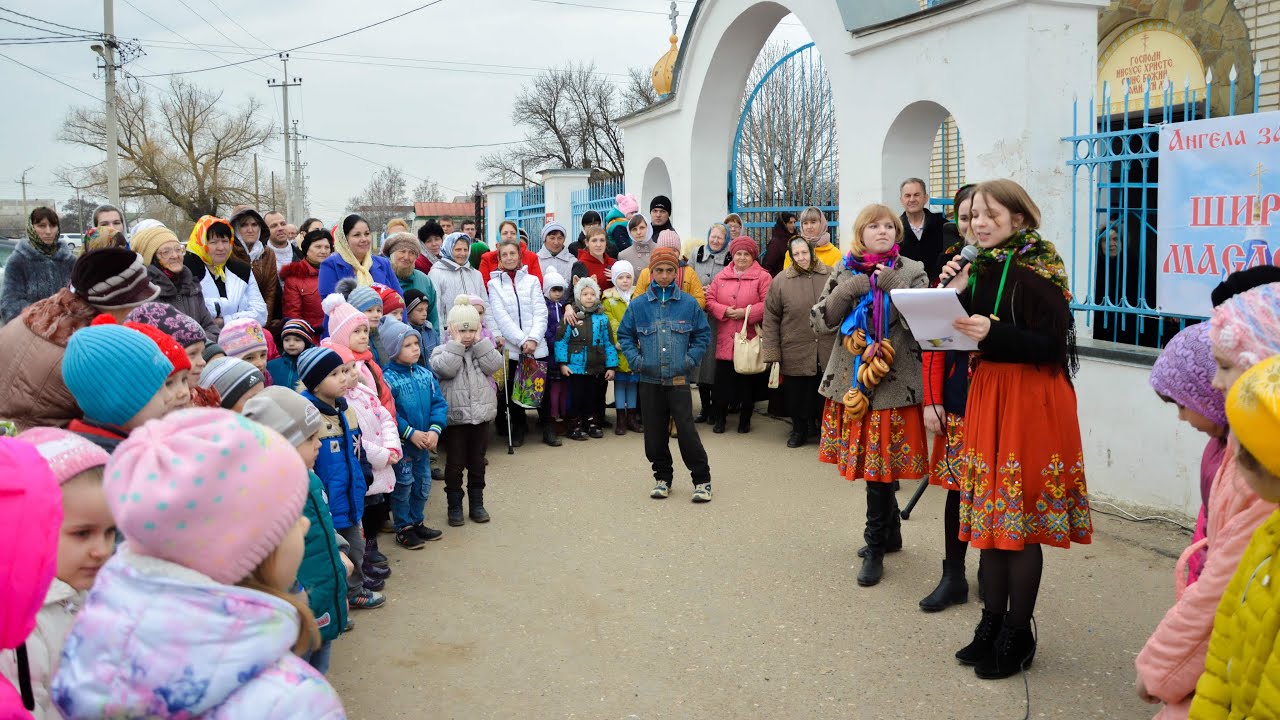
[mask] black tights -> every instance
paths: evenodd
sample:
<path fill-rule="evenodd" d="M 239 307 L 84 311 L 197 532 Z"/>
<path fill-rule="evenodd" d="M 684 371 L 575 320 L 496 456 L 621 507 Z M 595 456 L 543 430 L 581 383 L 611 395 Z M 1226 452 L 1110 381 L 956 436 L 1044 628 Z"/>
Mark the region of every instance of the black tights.
<path fill-rule="evenodd" d="M 967 541 L 959 540 L 959 527 L 960 491 L 956 490 L 948 490 L 944 512 L 945 558 L 947 562 L 962 566 L 965 562 L 968 545 Z"/>
<path fill-rule="evenodd" d="M 1040 544 L 1028 544 L 1020 551 L 985 549 L 981 551 L 981 571 L 983 575 L 985 608 L 997 613 L 1007 610 L 1005 626 L 1022 627 L 1030 623 L 1035 607 L 1043 570 L 1043 556 Z"/>

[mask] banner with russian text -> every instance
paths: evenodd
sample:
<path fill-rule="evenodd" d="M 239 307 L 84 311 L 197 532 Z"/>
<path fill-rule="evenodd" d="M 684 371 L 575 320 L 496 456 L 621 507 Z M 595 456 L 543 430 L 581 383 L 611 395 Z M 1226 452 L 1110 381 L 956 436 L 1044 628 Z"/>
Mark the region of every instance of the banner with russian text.
<path fill-rule="evenodd" d="M 1273 225 L 1280 225 L 1280 112 L 1268 112 L 1170 124 L 1161 127 L 1159 155 L 1157 304 L 1161 312 L 1194 316 L 1211 315 L 1211 290 L 1232 272 L 1262 264 L 1280 264 L 1280 237 L 1272 232 Z"/>

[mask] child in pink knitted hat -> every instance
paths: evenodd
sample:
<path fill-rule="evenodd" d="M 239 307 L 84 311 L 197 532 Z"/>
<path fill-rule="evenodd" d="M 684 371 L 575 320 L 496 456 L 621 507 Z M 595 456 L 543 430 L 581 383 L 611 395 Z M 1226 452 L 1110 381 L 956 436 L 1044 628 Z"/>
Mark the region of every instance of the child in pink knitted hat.
<path fill-rule="evenodd" d="M 375 362 L 372 351 L 369 318 L 337 293 L 332 293 L 321 304 L 328 318 L 329 337 L 326 343 L 331 346 L 341 346 L 349 349 L 357 361 L 361 381 L 376 392 L 381 403 L 394 418 L 396 412 L 393 397 L 383 378 L 380 366 Z"/>
<path fill-rule="evenodd" d="M 250 318 L 242 318 L 227 322 L 218 338 L 219 344 L 228 356 L 244 360 L 264 374 L 267 387 L 272 384 L 267 373 L 268 351 L 268 341 L 264 330 L 257 320 Z"/>
<path fill-rule="evenodd" d="M 308 470 L 295 448 L 277 432 L 224 409 L 189 409 L 143 425 L 118 447 L 103 471 L 107 503 L 127 541 L 102 569 L 69 637 L 51 691 L 62 717 L 71 719 L 113 717 L 345 717 L 337 695 L 318 672 L 295 655 L 320 646 L 315 620 L 304 600 L 292 591 L 303 554 L 308 523 L 301 513 L 308 491 Z"/>
<path fill-rule="evenodd" d="M 108 508 L 103 488 L 103 468 L 110 456 L 106 451 L 79 435 L 62 429 L 40 427 L 23 432 L 16 438 L 33 446 L 50 469 L 61 488 L 62 522 L 58 536 L 56 574 L 36 618 L 36 627 L 25 641 L 31 685 L 35 702 L 34 716 L 39 719 L 60 717 L 50 695 L 50 685 L 57 668 L 65 640 L 95 578 L 114 550 L 116 538 L 115 523 Z M 0 672 L 17 685 L 19 675 L 16 652 L 0 650 Z"/>

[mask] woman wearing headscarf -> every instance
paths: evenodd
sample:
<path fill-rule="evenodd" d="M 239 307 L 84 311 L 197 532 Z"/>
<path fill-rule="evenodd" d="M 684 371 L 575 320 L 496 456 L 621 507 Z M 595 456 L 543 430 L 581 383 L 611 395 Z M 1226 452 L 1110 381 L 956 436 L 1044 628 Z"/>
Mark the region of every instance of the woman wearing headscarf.
<path fill-rule="evenodd" d="M 186 251 L 176 235 L 162 224 L 156 222 L 140 228 L 136 227 L 131 236 L 132 249 L 141 256 L 151 282 L 161 289 L 156 301 L 166 304 L 197 322 L 204 330 L 208 343 L 216 342 L 221 330 L 208 308 L 201 286 L 184 262 Z"/>
<path fill-rule="evenodd" d="M 31 212 L 26 230 L 26 237 L 18 246 L 4 268 L 4 288 L 0 298 L 0 322 L 7 322 L 16 317 L 29 305 L 51 296 L 67 285 L 76 258 L 70 247 L 59 240 L 60 222 L 54 209 L 41 206 Z"/>
<path fill-rule="evenodd" d="M 828 227 L 828 221 L 824 213 L 818 207 L 810 206 L 799 215 L 800 235 L 808 241 L 813 249 L 813 256 L 829 267 L 836 268 L 843 260 L 843 256 L 839 248 L 833 243 Z M 791 261 L 787 257 L 784 261 L 784 269 Z"/>
<path fill-rule="evenodd" d="M 200 286 L 209 313 L 221 327 L 231 320 L 250 317 L 265 326 L 268 318 L 268 309 L 249 265 L 232 257 L 233 232 L 229 222 L 220 218 L 207 215 L 201 218 L 193 228 L 187 243 L 184 263 Z"/>
<path fill-rule="evenodd" d="M 836 333 L 815 331 L 809 322 L 810 310 L 816 305 L 831 274 L 831 269 L 813 257 L 809 243 L 799 236 L 790 240 L 788 252 L 791 262 L 772 282 L 765 300 L 765 311 L 763 327 L 762 358 L 765 363 L 780 362 L 784 382 L 780 388 L 792 421 L 792 429 L 786 445 L 791 448 L 801 447 L 811 438 L 819 435 L 818 421 L 821 415 L 824 399 L 818 392 L 818 383 L 830 357 Z"/>
<path fill-rule="evenodd" d="M 791 241 L 796 235 L 797 216 L 788 210 L 777 214 L 769 243 L 766 248 L 762 265 L 771 275 L 776 277 L 784 268 L 784 264 L 787 260 Z"/>
<path fill-rule="evenodd" d="M 318 291 L 322 299 L 332 293 L 338 281 L 353 276 L 359 285 L 370 286 L 376 283 L 391 287 L 401 296 L 404 292 L 388 259 L 376 254 L 373 249 L 373 236 L 368 222 L 359 215 L 351 214 L 346 217 L 334 232 L 334 249 L 332 254 L 322 262 L 319 271 Z"/>
<path fill-rule="evenodd" d="M 714 278 L 730 263 L 730 255 L 728 251 L 728 228 L 723 223 L 714 223 L 708 230 L 706 243 L 697 249 L 690 261 L 690 265 L 696 273 L 702 287 L 709 288 Z M 708 422 L 711 418 L 711 413 L 716 370 L 716 364 L 714 347 L 705 354 L 696 378 L 700 403 L 699 413 L 694 419 L 696 423 Z M 707 311 L 707 317 L 713 339 L 717 336 L 717 322 L 713 314 Z"/>
<path fill-rule="evenodd" d="M 458 231 L 447 236 L 442 246 L 440 261 L 434 263 L 428 277 L 435 289 L 439 307 L 452 308 L 458 295 L 474 295 L 487 300 L 488 296 L 486 286 L 478 271 L 468 263 L 472 240 L 465 234 Z M 492 321 L 486 313 L 485 318 L 485 327 L 492 327 Z"/>
<path fill-rule="evenodd" d="M 715 352 L 716 370 L 715 424 L 712 432 L 725 433 L 729 403 L 737 400 L 740 410 L 738 433 L 750 433 L 755 391 L 763 377 L 759 375 L 744 375 L 737 372 L 734 363 L 734 335 L 745 325 L 748 340 L 755 337 L 765 313 L 763 304 L 773 278 L 758 264 L 759 247 L 751 237 L 739 236 L 729 244 L 731 263 L 716 276 L 707 292 L 707 312 L 718 321 Z"/>

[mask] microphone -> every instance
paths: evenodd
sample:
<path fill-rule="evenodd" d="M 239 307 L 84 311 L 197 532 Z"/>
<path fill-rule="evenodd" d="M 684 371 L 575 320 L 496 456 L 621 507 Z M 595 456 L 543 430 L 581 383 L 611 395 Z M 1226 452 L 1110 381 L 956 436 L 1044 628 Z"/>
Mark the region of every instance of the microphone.
<path fill-rule="evenodd" d="M 975 246 L 967 245 L 961 251 L 961 258 L 958 264 L 961 271 L 978 257 L 980 251 Z M 940 278 L 940 286 L 946 286 L 957 276 L 953 275 L 945 275 Z"/>

